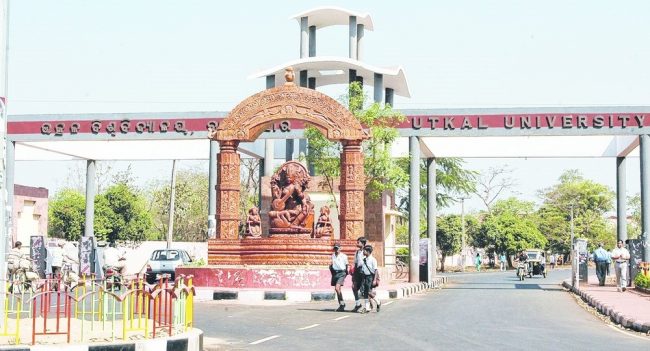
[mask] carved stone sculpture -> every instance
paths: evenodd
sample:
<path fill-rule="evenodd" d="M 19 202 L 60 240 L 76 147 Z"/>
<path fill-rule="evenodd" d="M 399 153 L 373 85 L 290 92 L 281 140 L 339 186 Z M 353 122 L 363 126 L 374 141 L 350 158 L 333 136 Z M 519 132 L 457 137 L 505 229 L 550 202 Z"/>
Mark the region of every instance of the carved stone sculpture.
<path fill-rule="evenodd" d="M 269 235 L 274 235 L 311 234 L 313 225 L 313 219 L 314 215 L 313 210 L 314 206 L 306 192 L 310 177 L 307 170 L 300 162 L 290 161 L 282 165 L 278 171 L 271 178 L 272 207 L 269 213 L 270 224 Z"/>
<path fill-rule="evenodd" d="M 247 216 L 246 226 L 245 237 L 260 238 L 262 233 L 261 230 L 261 219 L 259 213 L 258 207 L 252 207 L 248 212 L 248 218 Z"/>
<path fill-rule="evenodd" d="M 320 208 L 320 215 L 315 228 L 314 235 L 315 238 L 323 238 L 323 237 L 327 238 L 333 236 L 333 227 L 330 218 L 330 209 L 327 205 Z"/>

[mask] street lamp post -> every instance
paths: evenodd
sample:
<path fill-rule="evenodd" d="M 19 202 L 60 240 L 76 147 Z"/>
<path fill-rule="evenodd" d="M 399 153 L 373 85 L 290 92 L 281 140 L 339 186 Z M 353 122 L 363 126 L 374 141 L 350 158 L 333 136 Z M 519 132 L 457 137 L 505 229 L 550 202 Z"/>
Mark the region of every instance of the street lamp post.
<path fill-rule="evenodd" d="M 461 271 L 465 271 L 466 258 L 465 255 L 465 244 L 466 246 L 465 239 L 465 231 L 464 210 L 464 201 L 467 197 L 462 197 L 460 198 L 461 202 Z"/>
<path fill-rule="evenodd" d="M 570 238 L 571 242 L 570 243 L 571 251 L 572 273 L 572 288 L 578 288 L 577 283 L 578 285 L 578 264 L 575 244 L 574 241 L 574 206 L 572 202 L 570 205 Z"/>

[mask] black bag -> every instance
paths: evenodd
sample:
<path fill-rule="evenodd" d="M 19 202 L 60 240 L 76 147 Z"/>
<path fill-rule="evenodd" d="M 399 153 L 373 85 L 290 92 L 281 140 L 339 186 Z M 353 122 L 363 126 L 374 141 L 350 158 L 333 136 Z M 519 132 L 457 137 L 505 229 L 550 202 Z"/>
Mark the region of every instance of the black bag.
<path fill-rule="evenodd" d="M 376 270 L 373 272 L 374 277 L 371 285 L 372 288 L 378 287 L 380 282 L 379 272 L 378 269 L 374 269 Z M 364 259 L 364 264 L 369 271 L 370 271 L 370 269 Z"/>

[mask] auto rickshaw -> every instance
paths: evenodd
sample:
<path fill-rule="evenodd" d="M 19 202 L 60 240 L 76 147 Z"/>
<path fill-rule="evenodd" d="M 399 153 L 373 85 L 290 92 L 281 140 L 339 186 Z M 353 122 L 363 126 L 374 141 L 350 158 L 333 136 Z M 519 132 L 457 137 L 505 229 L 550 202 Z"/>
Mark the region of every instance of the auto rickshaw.
<path fill-rule="evenodd" d="M 540 249 L 529 249 L 525 251 L 528 258 L 527 262 L 528 264 L 528 276 L 531 278 L 536 275 L 542 275 L 545 279 L 547 274 L 546 272 L 545 265 L 542 264 L 542 256 L 544 255 L 544 251 Z"/>

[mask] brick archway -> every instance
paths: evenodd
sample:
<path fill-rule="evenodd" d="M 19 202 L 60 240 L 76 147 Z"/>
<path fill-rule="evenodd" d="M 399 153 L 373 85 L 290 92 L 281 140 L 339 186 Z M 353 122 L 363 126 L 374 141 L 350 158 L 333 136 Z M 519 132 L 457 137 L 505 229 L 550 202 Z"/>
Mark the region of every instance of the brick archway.
<path fill-rule="evenodd" d="M 343 148 L 341 158 L 340 207 L 341 239 L 355 239 L 363 235 L 364 225 L 364 200 L 365 180 L 361 142 L 369 136 L 351 112 L 332 98 L 315 90 L 298 87 L 289 79 L 285 85 L 260 92 L 241 101 L 210 135 L 211 139 L 220 142 L 220 151 L 217 157 L 218 180 L 217 187 L 216 236 L 221 239 L 238 239 L 240 186 L 240 157 L 236 151 L 239 143 L 253 141 L 271 124 L 276 121 L 289 119 L 300 120 L 316 127 L 330 140 L 342 142 Z"/>

